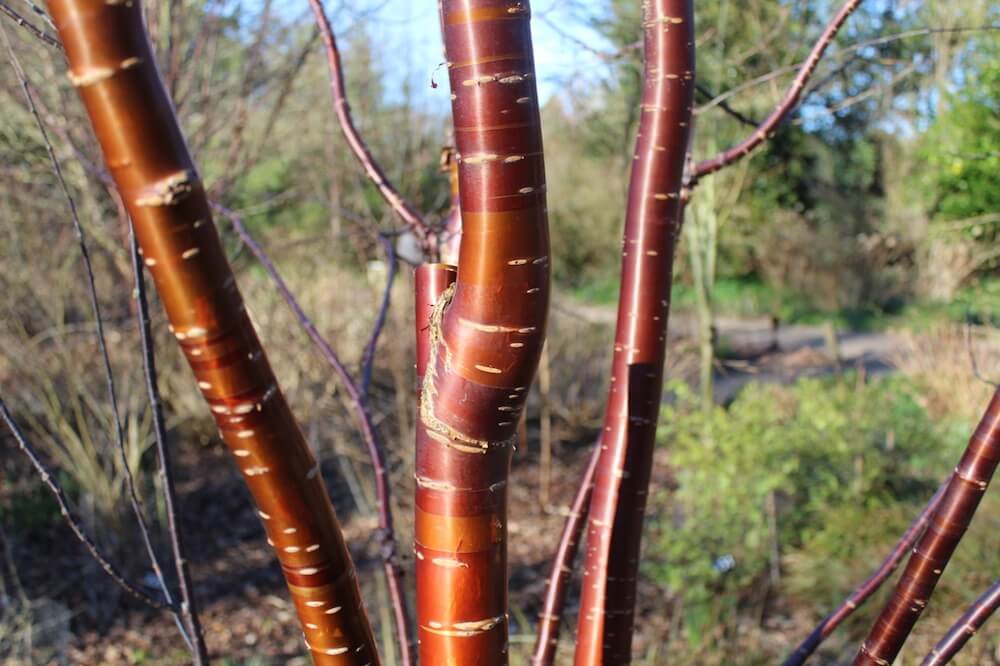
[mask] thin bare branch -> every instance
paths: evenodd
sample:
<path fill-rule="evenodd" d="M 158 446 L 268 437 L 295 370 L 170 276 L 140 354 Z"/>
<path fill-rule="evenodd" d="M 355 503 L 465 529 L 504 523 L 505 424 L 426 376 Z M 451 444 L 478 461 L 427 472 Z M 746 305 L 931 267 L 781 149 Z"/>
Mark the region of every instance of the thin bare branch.
<path fill-rule="evenodd" d="M 386 253 L 387 273 L 386 281 L 379 310 L 376 317 L 369 339 L 365 347 L 361 367 L 361 380 L 360 393 L 363 399 L 367 399 L 373 370 L 374 358 L 379 338 L 384 327 L 391 302 L 391 292 L 398 270 L 395 247 L 392 239 L 380 234 L 379 239 Z"/>
<path fill-rule="evenodd" d="M 552 666 L 557 652 L 559 632 L 569 583 L 572 576 L 573 562 L 577 554 L 588 514 L 597 465 L 600 458 L 601 443 L 599 439 L 594 448 L 589 463 L 565 522 L 558 546 L 552 561 L 543 608 L 539 617 L 539 626 L 531 666 Z"/>
<path fill-rule="evenodd" d="M 324 44 L 329 69 L 330 85 L 334 108 L 342 131 L 347 142 L 369 178 L 389 205 L 414 233 L 424 251 L 429 255 L 434 251 L 434 239 L 430 226 L 416 210 L 403 198 L 395 187 L 388 179 L 355 126 L 347 98 L 341 58 L 333 31 L 321 0 L 309 0 Z"/>
<path fill-rule="evenodd" d="M 0 11 L 11 19 L 16 24 L 25 30 L 34 37 L 47 45 L 61 50 L 61 45 L 59 41 L 42 30 L 21 15 L 2 0 L 0 0 Z"/>
<path fill-rule="evenodd" d="M 22 452 L 26 455 L 54 497 L 64 519 L 77 538 L 85 547 L 101 568 L 124 590 L 137 599 L 157 610 L 169 608 L 168 604 L 154 598 L 127 579 L 108 559 L 84 530 L 80 522 L 71 511 L 64 492 L 34 446 L 29 442 L 2 398 L 0 398 L 0 417 L 10 431 Z"/>
<path fill-rule="evenodd" d="M 29 81 L 12 47 L 5 29 L 0 24 L 0 32 L 29 109 L 42 139 L 53 170 L 66 201 L 78 242 L 86 276 L 86 285 L 97 329 L 97 339 L 115 430 L 115 439 L 125 481 L 130 505 L 152 568 L 169 607 L 174 605 L 144 517 L 129 464 L 114 377 L 107 345 L 94 271 L 86 236 L 75 201 L 70 191 L 44 123 L 35 105 Z"/>
<path fill-rule="evenodd" d="M 747 155 L 771 136 L 777 127 L 795 107 L 808 81 L 828 48 L 847 19 L 860 5 L 862 0 L 848 0 L 827 25 L 806 59 L 785 95 L 771 113 L 758 127 L 753 133 L 735 146 L 710 159 L 698 163 L 688 178 L 687 189 L 692 188 L 701 177 L 717 171 Z"/>
<path fill-rule="evenodd" d="M 950 662 L 953 658 L 985 623 L 1000 606 L 1000 578 L 991 587 L 974 602 L 936 645 L 923 661 L 921 666 L 942 666 Z"/>
<path fill-rule="evenodd" d="M 175 504 L 176 498 L 162 402 L 158 386 L 155 359 L 155 350 L 150 327 L 149 310 L 142 264 L 137 241 L 133 233 L 130 240 L 132 268 L 135 276 L 135 296 L 137 304 L 137 321 L 139 330 L 145 380 L 153 418 L 155 440 L 168 529 L 181 599 L 180 614 L 186 628 L 186 636 L 195 666 L 210 663 L 197 610 L 188 564 L 186 560 L 183 535 L 177 521 Z"/>
<path fill-rule="evenodd" d="M 828 636 L 870 598 L 892 574 L 925 530 L 931 516 L 942 500 L 948 481 L 939 488 L 915 520 L 900 538 L 890 553 L 870 577 L 866 580 L 817 626 L 783 663 L 783 666 L 801 666 L 809 658 Z"/>

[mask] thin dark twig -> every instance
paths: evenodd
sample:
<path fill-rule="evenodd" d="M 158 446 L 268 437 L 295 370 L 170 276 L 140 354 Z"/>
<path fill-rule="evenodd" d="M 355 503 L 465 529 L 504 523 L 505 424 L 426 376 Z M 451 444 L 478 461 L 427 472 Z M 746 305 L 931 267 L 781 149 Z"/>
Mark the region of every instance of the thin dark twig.
<path fill-rule="evenodd" d="M 124 476 L 131 509 L 134 515 L 155 576 L 169 605 L 174 605 L 154 549 L 135 486 L 134 478 L 128 462 L 123 428 L 112 367 L 108 350 L 94 272 L 86 236 L 77 208 L 44 123 L 36 107 L 28 79 L 13 49 L 5 30 L 0 24 L 0 30 L 12 64 L 26 99 L 27 104 L 42 139 L 61 190 L 66 200 L 84 264 L 88 294 L 97 330 L 97 340 L 113 417 L 116 443 Z"/>
<path fill-rule="evenodd" d="M 760 122 L 732 108 L 726 101 L 722 101 L 717 104 L 723 111 L 741 123 L 755 128 Z M 696 92 L 711 101 L 715 96 L 708 88 L 696 82 L 695 87 Z"/>
<path fill-rule="evenodd" d="M 71 511 L 64 492 L 53 476 L 52 472 L 42 460 L 38 452 L 28 440 L 14 419 L 4 400 L 0 397 L 0 416 L 18 444 L 19 448 L 25 453 L 45 484 L 53 495 L 66 522 L 77 538 L 86 548 L 97 563 L 120 587 L 137 599 L 157 610 L 169 609 L 169 605 L 163 601 L 155 599 L 133 583 L 127 580 L 100 550 L 85 532 L 79 521 Z"/>
<path fill-rule="evenodd" d="M 985 384 L 993 388 L 1000 388 L 1000 383 L 989 379 L 983 375 L 980 371 L 977 358 L 972 340 L 972 322 L 971 305 L 966 312 L 965 338 L 967 352 L 974 377 Z"/>
<path fill-rule="evenodd" d="M 230 222 L 243 243 L 259 261 L 294 314 L 299 324 L 318 348 L 323 357 L 341 380 L 355 413 L 374 471 L 382 559 L 392 602 L 403 666 L 409 666 L 412 662 L 407 609 L 402 589 L 402 573 L 396 562 L 397 547 L 391 510 L 390 487 L 385 454 L 372 423 L 365 400 L 343 362 L 325 339 L 305 312 L 267 254 L 249 233 L 239 215 L 219 205 L 213 205 L 215 209 Z"/>
<path fill-rule="evenodd" d="M 860 5 L 862 0 L 847 0 L 826 26 L 799 71 L 783 98 L 769 115 L 752 134 L 736 145 L 709 159 L 698 163 L 688 177 L 687 189 L 692 189 L 700 178 L 723 168 L 748 154 L 765 141 L 796 106 L 806 85 L 826 51 L 847 19 Z"/>
<path fill-rule="evenodd" d="M 361 366 L 361 383 L 360 390 L 362 398 L 367 399 L 373 371 L 374 357 L 380 335 L 384 327 L 391 302 L 391 292 L 398 270 L 394 243 L 384 235 L 380 234 L 379 239 L 386 253 L 386 259 L 388 266 L 388 272 L 379 311 L 377 315 L 368 341 L 366 345 Z"/>
<path fill-rule="evenodd" d="M 941 502 L 948 484 L 947 480 L 939 488 L 915 520 L 900 538 L 890 553 L 871 576 L 853 592 L 813 630 L 807 638 L 797 646 L 793 653 L 783 662 L 783 666 L 801 666 L 815 651 L 826 638 L 876 592 L 883 583 L 889 578 L 923 533 L 931 517 Z"/>
<path fill-rule="evenodd" d="M 0 12 L 6 15 L 18 25 L 26 30 L 36 38 L 47 45 L 61 50 L 61 45 L 59 41 L 42 30 L 26 19 L 15 10 L 4 2 L 0 0 Z"/>
<path fill-rule="evenodd" d="M 942 666 L 950 661 L 985 623 L 1000 606 L 1000 580 L 998 580 L 974 602 L 935 646 L 922 662 L 921 666 Z"/>
<path fill-rule="evenodd" d="M 407 224 L 416 237 L 425 253 L 432 254 L 434 249 L 434 240 L 431 227 L 415 209 L 402 196 L 388 179 L 355 126 L 346 94 L 345 81 L 342 69 L 341 58 L 333 31 L 321 0 L 308 0 L 315 16 L 316 23 L 320 30 L 329 67 L 330 86 L 334 109 L 346 141 L 357 159 L 361 164 L 366 175 L 376 187 L 383 198 L 400 218 Z"/>
<path fill-rule="evenodd" d="M 132 266 L 135 278 L 135 294 L 138 313 L 137 320 L 140 336 L 145 381 L 153 418 L 154 431 L 167 523 L 181 598 L 180 612 L 187 629 L 186 633 L 182 632 L 192 654 L 194 665 L 199 666 L 209 663 L 207 648 L 205 644 L 185 553 L 183 535 L 177 521 L 175 505 L 176 498 L 162 402 L 158 386 L 155 359 L 155 348 L 151 333 L 149 310 L 142 264 L 139 253 L 139 247 L 133 231 L 130 240 Z"/>

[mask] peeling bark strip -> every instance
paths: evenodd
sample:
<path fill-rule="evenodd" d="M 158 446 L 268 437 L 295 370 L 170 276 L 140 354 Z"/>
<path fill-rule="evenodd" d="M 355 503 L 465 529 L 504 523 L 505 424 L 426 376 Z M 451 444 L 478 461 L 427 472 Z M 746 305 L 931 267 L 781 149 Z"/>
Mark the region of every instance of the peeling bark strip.
<path fill-rule="evenodd" d="M 440 5 L 451 87 L 463 229 L 457 280 L 439 299 L 430 318 L 427 364 L 420 404 L 416 460 L 417 485 L 415 534 L 418 630 L 421 664 L 485 666 L 507 664 L 506 515 L 509 462 L 518 422 L 543 344 L 549 293 L 549 253 L 542 146 L 527 2 L 523 0 L 446 0 Z"/>
<path fill-rule="evenodd" d="M 870 632 L 854 662 L 854 666 L 886 666 L 894 661 L 927 604 L 937 583 L 970 523 L 1000 460 L 1000 389 L 998 389 L 970 441 L 924 534 L 919 540 L 893 593 Z"/>
<path fill-rule="evenodd" d="M 925 658 L 920 666 L 942 666 L 951 660 L 989 619 L 1000 606 L 1000 580 L 998 580 L 973 603 Z"/>
<path fill-rule="evenodd" d="M 174 333 L 196 376 L 197 382 L 256 502 L 270 543 L 274 546 L 305 631 L 306 642 L 317 664 L 358 666 L 378 663 L 373 636 L 363 609 L 353 566 L 321 477 L 258 341 L 217 235 L 206 197 L 155 64 L 138 3 L 89 0 L 50 0 L 49 7 L 66 50 L 72 81 L 81 95 L 111 173 L 132 218 L 145 263 L 153 277 Z"/>
<path fill-rule="evenodd" d="M 679 198 L 693 102 L 694 74 L 693 2 L 689 0 L 648 0 L 644 1 L 645 84 L 640 125 L 632 171 L 623 245 L 622 274 L 611 384 L 606 411 L 601 451 L 590 509 L 575 663 L 580 666 L 629 664 L 640 540 L 662 389 L 666 332 L 675 241 L 679 227 Z"/>

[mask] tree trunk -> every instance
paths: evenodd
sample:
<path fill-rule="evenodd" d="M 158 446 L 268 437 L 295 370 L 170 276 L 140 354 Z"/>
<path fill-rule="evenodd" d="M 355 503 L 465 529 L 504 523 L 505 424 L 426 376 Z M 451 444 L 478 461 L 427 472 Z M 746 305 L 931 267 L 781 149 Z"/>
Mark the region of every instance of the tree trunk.
<path fill-rule="evenodd" d="M 645 84 L 639 133 L 631 178 L 623 247 L 622 277 L 610 391 L 607 404 L 600 462 L 597 469 L 590 514 L 576 656 L 576 666 L 629 664 L 641 533 L 661 397 L 673 260 L 679 221 L 680 192 L 690 127 L 694 85 L 694 45 L 693 2 L 689 0 L 652 0 L 644 2 Z"/>
<path fill-rule="evenodd" d="M 378 663 L 373 635 L 362 605 L 356 575 L 320 473 L 277 383 L 247 313 L 214 225 L 208 201 L 159 75 L 137 2 L 108 3 L 95 0 L 51 0 L 49 6 L 67 54 L 71 80 L 82 98 L 111 173 L 133 221 L 146 267 L 151 272 L 173 332 L 190 364 L 204 396 L 256 502 L 269 542 L 274 546 L 316 663 L 337 665 Z"/>

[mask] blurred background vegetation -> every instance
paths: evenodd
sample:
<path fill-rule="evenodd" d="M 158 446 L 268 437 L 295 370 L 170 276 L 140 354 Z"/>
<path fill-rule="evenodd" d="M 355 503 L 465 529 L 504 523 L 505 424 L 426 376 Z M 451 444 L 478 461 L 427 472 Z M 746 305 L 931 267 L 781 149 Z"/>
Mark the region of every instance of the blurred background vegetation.
<path fill-rule="evenodd" d="M 792 118 L 754 157 L 701 183 L 677 255 L 669 377 L 649 527 L 636 651 L 638 664 L 772 664 L 871 571 L 953 465 L 990 393 L 970 368 L 970 349 L 982 374 L 1000 378 L 1000 106 L 1000 8 L 986 0 L 939 2 L 867 0 L 841 33 Z M 213 200 L 240 212 L 274 258 L 314 321 L 356 369 L 387 274 L 378 236 L 399 226 L 344 144 L 329 106 L 326 69 L 307 7 L 293 2 L 154 1 L 146 5 L 161 67 Z M 513 663 L 527 654 L 552 542 L 602 416 L 625 197 L 640 94 L 639 3 L 633 0 L 534 2 L 539 62 L 560 64 L 540 71 L 556 289 L 549 349 L 553 391 L 529 403 L 529 440 L 516 455 L 511 526 Z M 55 467 L 90 532 L 133 576 L 148 574 L 126 506 L 76 240 L 51 167 L 11 67 L 2 65 L 0 79 L 0 392 Z M 0 658 L 16 663 L 184 663 L 171 623 L 124 600 L 69 539 L 56 509 L 8 439 L 0 451 Z M 303 658 L 290 605 L 246 496 L 154 305 L 171 442 L 178 450 L 179 492 L 211 649 L 237 663 L 292 663 Z M 411 202 L 435 221 L 449 209 L 449 184 L 439 168 L 439 150 L 449 142 L 446 76 L 399 39 L 404 0 L 356 1 L 333 6 L 355 119 L 387 173 Z M 4 18 L 2 24 L 25 68 L 89 235 L 122 405 L 128 455 L 154 523 L 162 524 L 141 373 L 124 224 L 61 57 Z M 777 101 L 836 3 L 828 0 L 698 3 L 697 157 L 706 157 L 740 139 Z M 263 274 L 224 223 L 218 223 L 273 364 L 317 454 L 352 542 L 379 632 L 389 620 L 377 568 L 370 470 L 340 390 Z M 402 544 L 411 539 L 412 331 L 409 272 L 397 281 L 372 387 L 372 411 L 390 454 Z M 878 373 L 840 368 L 838 352 L 827 348 L 813 378 L 770 374 L 757 351 L 727 334 L 727 325 L 754 320 L 885 336 Z M 1000 573 L 1000 507 L 993 492 L 975 522 L 902 663 L 915 663 L 970 600 Z M 542 402 L 554 420 L 553 508 L 539 504 L 538 432 Z M 847 661 L 880 602 L 878 597 L 818 654 L 817 664 Z M 961 664 L 1000 664 L 1000 639 L 987 630 L 970 645 Z M 722 398 L 704 388 L 747 367 L 739 390 Z M 434 31 L 433 19 L 411 29 Z"/>

